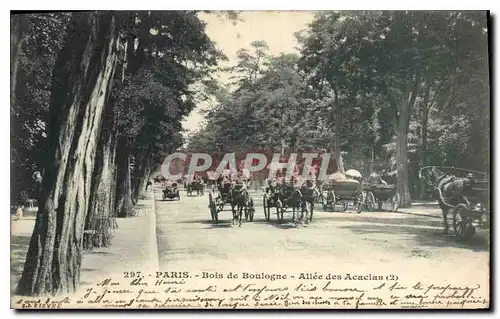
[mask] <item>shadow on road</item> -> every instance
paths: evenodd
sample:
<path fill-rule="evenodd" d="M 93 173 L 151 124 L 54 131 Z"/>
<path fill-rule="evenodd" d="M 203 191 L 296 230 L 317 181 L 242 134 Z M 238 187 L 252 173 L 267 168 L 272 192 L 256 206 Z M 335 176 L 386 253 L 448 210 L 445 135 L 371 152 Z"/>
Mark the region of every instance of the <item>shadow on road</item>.
<path fill-rule="evenodd" d="M 186 220 L 175 222 L 178 224 L 211 224 L 214 222 L 208 218 L 207 219 L 199 220 Z"/>
<path fill-rule="evenodd" d="M 339 214 L 335 216 L 329 216 L 322 213 L 313 216 L 313 220 L 320 221 L 328 221 L 333 223 L 338 222 L 368 223 L 366 224 L 376 223 L 390 225 L 397 225 L 418 226 L 433 227 L 437 228 L 442 227 L 442 220 L 435 218 L 429 219 L 428 217 L 416 214 L 408 214 L 408 216 L 404 218 L 396 218 L 382 215 L 380 216 L 369 216 L 361 214 L 352 216 L 352 214 L 347 214 L 343 216 Z"/>
<path fill-rule="evenodd" d="M 203 228 L 206 229 L 214 229 L 225 228 L 238 227 L 238 224 L 233 225 L 232 222 L 233 221 L 223 221 L 213 222 L 211 221 L 208 227 Z"/>
<path fill-rule="evenodd" d="M 409 225 L 397 225 L 394 223 L 386 223 L 387 219 L 379 219 L 373 218 L 370 220 L 374 223 L 357 223 L 354 225 L 341 226 L 341 228 L 348 229 L 354 233 L 362 235 L 382 233 L 382 234 L 405 235 L 410 235 L 412 236 L 411 240 L 415 241 L 417 245 L 431 247 L 450 247 L 468 249 L 478 252 L 481 251 L 489 251 L 489 242 L 487 237 L 481 234 L 477 234 L 467 242 L 461 241 L 452 235 L 447 236 L 440 234 L 441 229 L 431 228 L 423 228 L 413 227 Z M 368 220 L 363 220 L 364 222 Z"/>
<path fill-rule="evenodd" d="M 283 219 L 285 220 L 272 220 L 267 223 L 273 227 L 280 229 L 294 229 L 298 228 L 298 224 L 295 223 L 290 220 L 289 220 Z"/>
<path fill-rule="evenodd" d="M 291 217 L 286 219 L 286 215 L 283 220 L 278 220 L 275 216 L 274 220 L 272 217 L 268 222 L 265 218 L 258 218 L 254 219 L 252 223 L 263 224 L 267 224 L 273 227 L 280 229 L 286 229 L 297 228 L 298 224 L 291 221 Z"/>
<path fill-rule="evenodd" d="M 26 258 L 26 254 L 28 250 L 30 239 L 31 236 L 27 235 L 23 236 L 17 235 L 11 235 L 11 250 L 10 257 L 11 255 L 10 272 L 11 283 L 13 290 L 17 285 L 17 283 L 21 276 L 24 267 L 24 263 Z"/>
<path fill-rule="evenodd" d="M 396 212 L 385 212 L 387 213 L 398 214 L 407 215 L 420 216 L 433 218 L 437 219 L 441 219 L 442 217 L 440 216 L 428 214 L 417 213 L 407 212 L 398 211 Z M 382 213 L 384 213 L 383 211 Z"/>

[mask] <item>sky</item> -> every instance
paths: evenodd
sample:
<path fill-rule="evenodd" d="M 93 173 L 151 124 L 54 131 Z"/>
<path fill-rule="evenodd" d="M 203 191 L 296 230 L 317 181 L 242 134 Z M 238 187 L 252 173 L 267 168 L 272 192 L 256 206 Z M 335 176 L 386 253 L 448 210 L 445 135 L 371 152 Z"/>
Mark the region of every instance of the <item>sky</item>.
<path fill-rule="evenodd" d="M 236 53 L 240 48 L 245 48 L 250 49 L 250 42 L 257 40 L 262 40 L 266 41 L 269 47 L 270 54 L 276 55 L 282 52 L 287 53 L 296 52 L 295 48 L 297 45 L 294 35 L 295 32 L 305 29 L 310 22 L 312 22 L 314 13 L 310 11 L 243 11 L 239 16 L 245 21 L 240 21 L 235 25 L 226 19 L 222 19 L 213 14 L 201 14 L 199 17 L 207 23 L 206 31 L 209 36 L 229 59 L 229 64 L 233 65 L 237 62 Z M 207 104 L 200 104 L 183 122 L 183 128 L 191 131 L 196 130 L 203 121 L 203 116 L 198 112 L 210 106 Z M 219 77 L 222 82 L 226 82 L 228 78 L 226 74 L 219 74 Z"/>

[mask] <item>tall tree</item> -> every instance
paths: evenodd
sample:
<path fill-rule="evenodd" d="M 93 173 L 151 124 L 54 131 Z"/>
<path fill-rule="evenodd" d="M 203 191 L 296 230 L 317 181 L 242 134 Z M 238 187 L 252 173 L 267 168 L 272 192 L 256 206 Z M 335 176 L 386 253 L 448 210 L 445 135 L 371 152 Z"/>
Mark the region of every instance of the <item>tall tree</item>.
<path fill-rule="evenodd" d="M 84 224 L 89 202 L 92 174 L 100 130 L 106 102 L 112 83 L 111 79 L 115 70 L 117 57 L 116 48 L 118 36 L 114 14 L 110 12 L 80 13 L 73 15 L 65 44 L 57 59 L 53 79 L 48 138 L 48 147 L 52 156 L 47 160 L 43 186 L 44 191 L 27 255 L 25 266 L 16 293 L 23 295 L 33 295 L 54 294 L 75 291 L 79 282 Z"/>
<path fill-rule="evenodd" d="M 61 49 L 70 15 L 66 13 L 51 13 L 49 14 L 17 14 L 27 20 L 27 24 L 22 41 L 24 43 L 18 55 L 17 80 L 15 91 L 12 96 L 10 112 L 11 120 L 11 201 L 14 203 L 27 198 L 33 198 L 38 199 L 37 188 L 31 177 L 36 170 L 42 172 L 41 161 L 44 157 L 44 151 L 43 142 L 46 136 L 46 127 L 48 110 L 50 101 L 51 77 L 57 54 Z"/>

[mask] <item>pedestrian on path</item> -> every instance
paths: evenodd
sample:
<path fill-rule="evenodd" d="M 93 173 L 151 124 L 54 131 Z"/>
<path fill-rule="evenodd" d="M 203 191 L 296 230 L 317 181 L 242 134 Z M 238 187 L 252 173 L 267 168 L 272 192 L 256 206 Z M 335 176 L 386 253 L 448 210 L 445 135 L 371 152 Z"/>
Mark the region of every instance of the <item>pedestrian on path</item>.
<path fill-rule="evenodd" d="M 22 220 L 23 218 L 23 213 L 24 205 L 18 205 L 18 207 L 16 211 L 16 220 Z"/>

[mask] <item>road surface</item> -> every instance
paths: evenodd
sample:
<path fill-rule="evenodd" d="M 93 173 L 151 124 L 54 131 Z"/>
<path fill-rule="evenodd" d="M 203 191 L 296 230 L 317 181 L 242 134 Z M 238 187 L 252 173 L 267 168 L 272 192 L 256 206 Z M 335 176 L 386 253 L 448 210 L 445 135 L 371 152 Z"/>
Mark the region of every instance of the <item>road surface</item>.
<path fill-rule="evenodd" d="M 218 224 L 211 221 L 208 206 L 208 195 L 188 197 L 181 191 L 181 201 L 161 201 L 161 189 L 155 187 L 157 235 L 160 269 L 217 272 L 235 271 L 256 273 L 265 272 L 279 273 L 288 272 L 347 272 L 364 274 L 393 273 L 404 277 L 405 281 L 434 280 L 456 282 L 457 278 L 463 278 L 463 282 L 488 284 L 489 251 L 488 232 L 478 231 L 470 243 L 460 243 L 452 236 L 441 236 L 442 224 L 438 207 L 417 207 L 396 213 L 388 212 L 364 212 L 357 214 L 351 209 L 345 212 L 325 212 L 317 205 L 312 223 L 308 225 L 291 223 L 291 216 L 286 213 L 284 222 L 278 223 L 274 214 L 271 222 L 265 222 L 262 204 L 262 193 L 251 192 L 256 204 L 255 221 L 243 223 L 242 228 L 231 224 L 231 211 L 220 212 Z"/>

